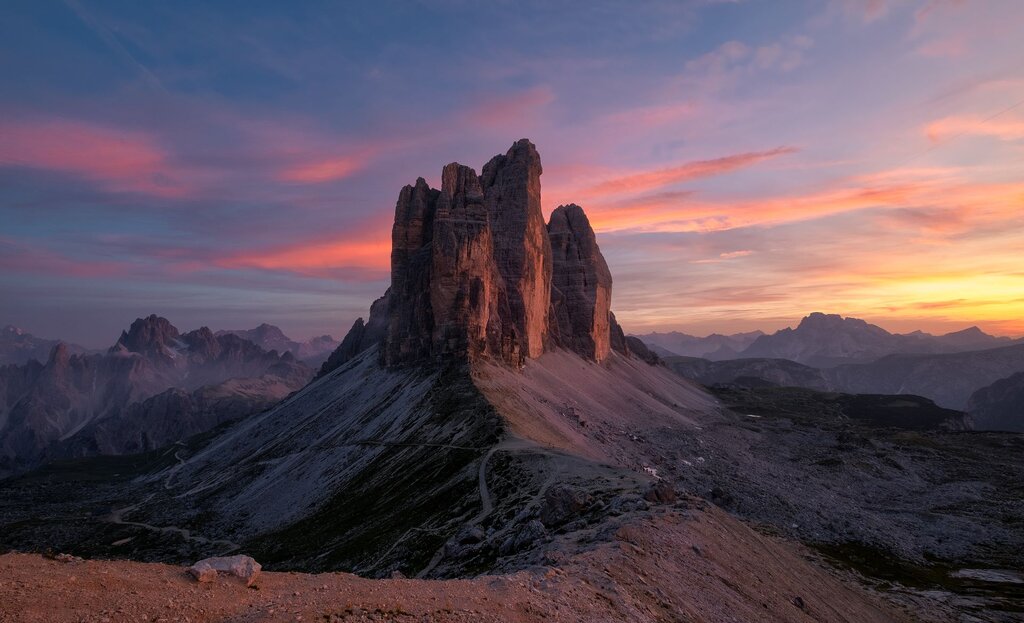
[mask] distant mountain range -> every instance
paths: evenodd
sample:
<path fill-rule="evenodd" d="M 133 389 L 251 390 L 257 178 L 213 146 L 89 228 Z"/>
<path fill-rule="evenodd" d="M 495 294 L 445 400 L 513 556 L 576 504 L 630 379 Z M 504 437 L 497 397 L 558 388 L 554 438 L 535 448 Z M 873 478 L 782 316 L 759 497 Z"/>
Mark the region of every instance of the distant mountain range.
<path fill-rule="evenodd" d="M 279 353 L 291 352 L 295 357 L 313 367 L 317 367 L 324 362 L 327 358 L 341 343 L 328 334 L 312 338 L 304 342 L 295 341 L 285 335 L 281 329 L 271 324 L 263 323 L 255 328 L 246 330 L 221 330 L 216 332 L 215 336 L 221 336 L 231 334 L 250 341 L 268 351 L 275 350 Z"/>
<path fill-rule="evenodd" d="M 701 338 L 679 333 L 654 333 L 639 337 L 662 356 L 680 355 L 718 361 L 732 359 L 785 359 L 820 368 L 873 361 L 892 354 L 941 354 L 991 349 L 1016 343 L 1011 338 L 992 336 L 975 327 L 943 335 L 934 335 L 919 331 L 906 334 L 895 334 L 859 319 L 815 312 L 804 318 L 796 328 L 786 328 L 771 334 L 756 332 L 727 335 L 716 334 Z"/>
<path fill-rule="evenodd" d="M 816 368 L 786 359 L 754 358 L 713 362 L 705 359 L 682 357 L 665 357 L 666 365 L 685 377 L 706 385 L 738 384 L 755 387 L 766 385 L 790 386 L 855 394 L 907 394 L 927 397 L 942 407 L 968 411 L 974 417 L 975 427 L 981 430 L 1024 430 L 1024 343 L 969 352 L 929 354 L 893 354 L 868 363 L 845 364 L 829 368 Z"/>
<path fill-rule="evenodd" d="M 16 364 L 18 365 L 26 363 L 31 360 L 42 362 L 46 361 L 53 348 L 61 340 L 40 338 L 28 333 L 17 327 L 9 325 L 0 329 L 0 365 Z M 72 354 L 84 354 L 92 351 L 79 345 L 69 343 L 65 345 Z"/>
<path fill-rule="evenodd" d="M 758 331 L 728 335 L 718 334 L 713 334 L 703 337 L 699 337 L 679 332 L 653 333 L 635 336 L 644 342 L 652 351 L 661 356 L 682 356 L 697 357 L 714 361 L 736 358 L 745 349 L 765 333 Z"/>
<path fill-rule="evenodd" d="M 234 335 L 215 336 L 207 327 L 182 334 L 167 320 L 154 315 L 135 321 L 106 353 L 81 354 L 59 341 L 43 363 L 31 359 L 27 364 L 0 366 L 0 476 L 30 467 L 50 458 L 96 454 L 118 454 L 150 450 L 207 430 L 225 421 L 263 410 L 304 385 L 311 378 L 313 370 L 288 352 L 277 354 Z"/>
<path fill-rule="evenodd" d="M 826 367 L 844 364 L 869 362 L 891 354 L 933 354 L 962 352 L 1007 346 L 1014 342 L 1009 338 L 991 336 L 974 327 L 952 333 L 937 336 L 919 331 L 907 334 L 895 334 L 859 319 L 815 312 L 805 317 L 795 329 L 787 328 L 770 335 L 760 336 L 739 355 L 743 358 L 782 358 L 817 367 Z"/>

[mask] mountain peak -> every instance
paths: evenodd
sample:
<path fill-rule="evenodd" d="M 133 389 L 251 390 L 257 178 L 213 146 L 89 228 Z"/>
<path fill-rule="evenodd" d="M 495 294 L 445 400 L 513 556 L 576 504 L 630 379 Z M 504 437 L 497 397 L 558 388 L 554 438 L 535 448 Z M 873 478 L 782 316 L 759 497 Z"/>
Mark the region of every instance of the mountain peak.
<path fill-rule="evenodd" d="M 175 341 L 180 335 L 178 330 L 165 318 L 153 314 L 145 318 L 136 319 L 130 326 L 127 331 L 123 331 L 112 351 L 122 347 L 128 351 L 143 354 L 163 353 L 175 346 Z"/>
<path fill-rule="evenodd" d="M 975 325 L 958 331 L 951 332 L 946 334 L 946 337 L 958 336 L 969 337 L 993 337 L 981 330 L 978 326 Z"/>
<path fill-rule="evenodd" d="M 253 330 L 259 334 L 267 336 L 279 337 L 284 339 L 288 339 L 281 329 L 275 325 L 267 323 L 262 323 Z"/>
<path fill-rule="evenodd" d="M 521 138 L 504 154 L 493 157 L 477 176 L 473 168 L 454 162 L 443 167 L 441 190 L 431 189 L 422 178 L 400 191 L 392 233 L 391 286 L 383 299 L 373 305 L 367 324 L 352 327 L 359 334 L 345 340 L 345 356 L 332 357 L 332 366 L 379 342 L 382 361 L 389 366 L 442 359 L 488 357 L 516 366 L 552 347 L 564 347 L 597 362 L 607 357 L 612 347 L 611 277 L 584 210 L 574 203 L 557 208 L 545 224 L 541 208 L 540 188 L 541 160 L 534 144 Z M 624 340 L 619 341 L 621 351 L 629 352 Z"/>

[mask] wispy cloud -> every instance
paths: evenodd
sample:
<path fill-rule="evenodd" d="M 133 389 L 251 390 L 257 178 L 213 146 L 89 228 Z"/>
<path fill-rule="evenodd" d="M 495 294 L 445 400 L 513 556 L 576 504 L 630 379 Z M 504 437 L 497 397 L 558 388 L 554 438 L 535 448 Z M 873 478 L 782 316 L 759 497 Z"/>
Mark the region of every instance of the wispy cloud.
<path fill-rule="evenodd" d="M 168 155 L 152 136 L 142 133 L 99 126 L 71 120 L 50 118 L 45 120 L 13 121 L 0 122 L 0 166 L 34 168 L 73 174 L 101 184 L 111 190 L 119 192 L 133 192 L 172 197 L 184 195 L 189 191 L 180 169 L 169 161 Z"/>
<path fill-rule="evenodd" d="M 951 116 L 931 122 L 924 128 L 924 134 L 933 142 L 947 141 L 955 137 L 968 136 L 975 136 L 995 138 L 1004 141 L 1016 141 L 1024 139 L 1024 120 L 1015 118 L 1001 118 L 983 117 L 975 115 Z"/>
<path fill-rule="evenodd" d="M 796 153 L 797 149 L 793 147 L 779 147 L 765 151 L 741 153 L 714 159 L 687 162 L 677 166 L 636 173 L 617 177 L 597 184 L 581 191 L 584 197 L 590 197 L 624 193 L 638 193 L 697 179 L 726 174 L 777 157 Z"/>
<path fill-rule="evenodd" d="M 64 0 L 65 5 L 72 10 L 85 26 L 91 30 L 109 49 L 136 71 L 146 84 L 155 89 L 166 92 L 165 88 L 161 81 L 148 67 L 138 60 L 118 38 L 117 34 L 110 29 L 90 11 L 83 7 L 79 0 Z"/>

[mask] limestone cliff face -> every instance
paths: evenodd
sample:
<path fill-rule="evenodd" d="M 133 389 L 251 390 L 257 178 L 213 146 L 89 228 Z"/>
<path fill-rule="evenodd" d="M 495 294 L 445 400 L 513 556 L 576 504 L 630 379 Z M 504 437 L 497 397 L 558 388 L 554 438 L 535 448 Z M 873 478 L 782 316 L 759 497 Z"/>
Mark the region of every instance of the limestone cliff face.
<path fill-rule="evenodd" d="M 443 169 L 442 186 L 435 214 L 429 282 L 429 297 L 433 320 L 431 339 L 431 354 L 439 358 L 468 355 L 473 357 L 489 353 L 515 362 L 519 354 L 518 345 L 502 343 L 502 331 L 498 310 L 504 287 L 494 259 L 495 248 L 480 180 L 473 169 L 452 162 Z"/>
<path fill-rule="evenodd" d="M 552 315 L 557 326 L 556 342 L 586 358 L 602 362 L 611 352 L 610 309 L 612 282 L 611 274 L 597 244 L 595 234 L 583 209 L 577 205 L 571 204 L 553 210 L 548 226 L 548 234 L 553 250 Z"/>
<path fill-rule="evenodd" d="M 494 260 L 498 270 L 505 282 L 509 315 L 502 317 L 503 340 L 520 345 L 524 356 L 534 358 L 542 354 L 548 330 L 551 291 L 552 253 L 541 208 L 541 194 L 540 177 L 542 170 L 540 157 L 534 145 L 524 138 L 514 144 L 505 155 L 496 156 L 484 166 L 481 177 L 489 223 L 493 234 Z"/>
<path fill-rule="evenodd" d="M 381 362 L 389 367 L 457 359 L 494 358 L 516 367 L 552 348 L 567 348 L 593 361 L 604 361 L 613 349 L 629 357 L 630 351 L 610 309 L 612 279 L 584 210 L 575 204 L 557 208 L 546 225 L 541 210 L 540 180 L 541 158 L 532 142 L 522 138 L 505 153 L 489 160 L 479 176 L 472 168 L 453 162 L 442 169 L 441 190 L 431 189 L 422 177 L 399 193 L 392 232 L 391 285 L 386 295 L 374 303 L 369 322 L 358 321 L 321 371 L 322 375 L 378 344 Z"/>
<path fill-rule="evenodd" d="M 440 192 L 429 187 L 423 178 L 418 178 L 414 186 L 403 187 L 396 205 L 395 220 L 392 233 L 391 284 L 388 309 L 384 310 L 386 343 L 382 351 L 382 358 L 389 366 L 430 357 L 434 322 L 430 298 L 430 281 L 434 219 Z"/>

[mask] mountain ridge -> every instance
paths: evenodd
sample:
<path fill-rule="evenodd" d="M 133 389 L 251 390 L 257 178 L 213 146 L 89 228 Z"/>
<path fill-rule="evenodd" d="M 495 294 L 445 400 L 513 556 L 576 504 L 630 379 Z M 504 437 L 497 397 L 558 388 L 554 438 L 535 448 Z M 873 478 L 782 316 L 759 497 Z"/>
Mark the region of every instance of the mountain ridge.
<path fill-rule="evenodd" d="M 165 318 L 153 315 L 135 320 L 105 353 L 76 354 L 63 342 L 56 343 L 44 364 L 32 361 L 22 366 L 0 366 L 0 471 L 21 471 L 42 461 L 60 457 L 145 451 L 208 429 L 224 421 L 259 411 L 305 384 L 313 371 L 289 354 L 268 353 L 252 343 L 233 335 L 216 336 L 206 327 L 182 334 Z M 148 429 L 140 424 L 158 412 L 171 420 L 154 419 Z"/>

